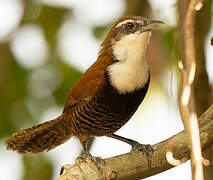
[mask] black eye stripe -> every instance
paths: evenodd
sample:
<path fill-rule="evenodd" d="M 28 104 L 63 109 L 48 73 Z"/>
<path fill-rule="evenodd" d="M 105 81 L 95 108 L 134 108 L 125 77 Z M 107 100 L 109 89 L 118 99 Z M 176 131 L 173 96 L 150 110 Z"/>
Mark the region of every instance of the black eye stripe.
<path fill-rule="evenodd" d="M 122 25 L 123 32 L 128 33 L 126 34 L 133 33 L 138 30 L 140 25 L 136 22 L 128 22 Z"/>

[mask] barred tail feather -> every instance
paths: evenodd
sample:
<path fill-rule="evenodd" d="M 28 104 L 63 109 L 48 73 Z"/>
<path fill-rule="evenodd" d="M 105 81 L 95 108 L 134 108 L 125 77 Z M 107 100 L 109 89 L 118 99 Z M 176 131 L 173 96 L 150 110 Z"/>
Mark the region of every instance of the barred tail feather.
<path fill-rule="evenodd" d="M 59 117 L 59 118 L 34 126 L 30 128 L 24 129 L 13 134 L 5 143 L 8 150 L 12 150 L 22 154 L 25 153 L 38 153 L 46 150 L 47 151 L 67 141 L 72 135 L 72 131 L 71 122 L 67 120 L 66 121 L 63 117 Z"/>

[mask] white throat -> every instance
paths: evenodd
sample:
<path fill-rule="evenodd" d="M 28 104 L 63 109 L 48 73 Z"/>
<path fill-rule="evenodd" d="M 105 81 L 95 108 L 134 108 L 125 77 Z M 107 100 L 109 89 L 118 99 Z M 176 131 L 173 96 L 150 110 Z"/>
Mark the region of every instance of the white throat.
<path fill-rule="evenodd" d="M 129 93 L 144 87 L 147 82 L 149 78 L 148 66 L 147 65 L 145 60 L 145 56 L 146 48 L 149 42 L 149 40 L 151 36 L 151 32 L 145 32 L 141 33 L 136 33 L 124 36 L 121 40 L 112 43 L 113 53 L 115 57 L 119 62 L 117 62 L 108 67 L 108 71 L 110 80 L 113 87 L 115 87 L 118 91 L 118 92 L 122 94 Z"/>

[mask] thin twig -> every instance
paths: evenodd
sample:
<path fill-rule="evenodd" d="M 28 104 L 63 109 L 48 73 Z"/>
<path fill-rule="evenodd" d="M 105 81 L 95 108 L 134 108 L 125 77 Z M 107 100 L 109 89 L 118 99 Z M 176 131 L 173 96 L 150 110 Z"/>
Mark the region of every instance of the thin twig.
<path fill-rule="evenodd" d="M 192 85 L 194 80 L 196 68 L 195 48 L 194 45 L 194 26 L 195 12 L 202 8 L 202 0 L 191 0 L 188 5 L 188 10 L 187 8 L 186 15 L 184 25 L 184 38 L 185 50 L 184 48 L 185 59 L 183 63 L 179 63 L 179 66 L 182 71 L 183 77 L 183 85 L 181 92 L 179 100 L 180 108 L 182 118 L 186 131 L 188 135 L 189 143 L 191 151 L 191 156 L 192 178 L 194 180 L 203 180 L 203 172 L 202 159 L 200 140 L 197 115 L 195 109 L 194 100 L 193 87 Z"/>

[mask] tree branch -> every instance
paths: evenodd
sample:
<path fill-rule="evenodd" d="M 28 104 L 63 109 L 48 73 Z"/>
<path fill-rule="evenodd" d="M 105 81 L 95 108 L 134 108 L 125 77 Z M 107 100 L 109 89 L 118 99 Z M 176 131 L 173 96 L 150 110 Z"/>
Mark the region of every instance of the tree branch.
<path fill-rule="evenodd" d="M 185 129 L 188 135 L 188 138 L 191 151 L 191 159 L 192 179 L 195 180 L 203 180 L 203 170 L 202 161 L 201 146 L 200 142 L 198 122 L 197 115 L 195 108 L 194 97 L 193 86 L 193 82 L 195 77 L 196 67 L 195 49 L 194 36 L 194 26 L 195 12 L 201 9 L 203 4 L 202 4 L 201 0 L 190 0 L 188 6 L 185 17 L 184 24 L 184 31 L 183 31 L 185 47 L 184 50 L 185 57 L 182 65 L 180 62 L 179 66 L 182 71 L 183 77 L 183 81 L 179 99 L 179 103 L 182 120 L 184 124 Z"/>
<path fill-rule="evenodd" d="M 148 177 L 159 173 L 167 170 L 174 167 L 166 161 L 166 154 L 168 151 L 172 151 L 175 158 L 188 160 L 190 157 L 190 150 L 186 132 L 182 131 L 176 135 L 162 142 L 156 144 L 152 146 L 154 150 L 152 157 L 152 163 L 149 167 L 147 160 L 146 155 L 141 152 L 132 152 L 109 158 L 104 159 L 105 162 L 101 170 L 96 167 L 92 161 L 88 160 L 85 162 L 76 161 L 76 162 L 73 166 L 69 165 L 65 165 L 64 168 L 67 171 L 56 180 L 103 180 L 105 179 L 110 180 L 114 179 L 118 180 L 139 179 Z M 202 152 L 213 144 L 213 104 L 199 119 L 199 122 L 201 142 Z"/>

